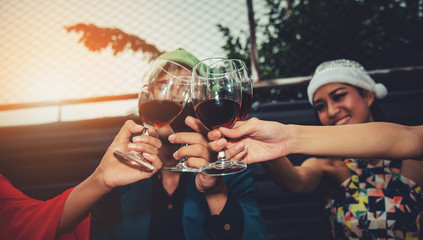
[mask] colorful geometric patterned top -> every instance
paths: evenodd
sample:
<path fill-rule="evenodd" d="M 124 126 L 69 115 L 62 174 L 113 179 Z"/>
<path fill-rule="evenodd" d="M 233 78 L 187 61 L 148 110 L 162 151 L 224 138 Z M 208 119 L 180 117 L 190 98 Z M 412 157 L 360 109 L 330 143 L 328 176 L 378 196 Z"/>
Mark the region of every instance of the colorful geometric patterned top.
<path fill-rule="evenodd" d="M 411 180 L 400 175 L 401 161 L 396 161 L 382 160 L 375 167 L 362 160 L 354 159 L 343 160 L 351 172 L 352 176 L 342 183 L 332 197 L 326 208 L 329 214 L 331 220 L 334 239 L 423 239 L 422 225 L 423 195 L 421 187 L 416 184 Z"/>

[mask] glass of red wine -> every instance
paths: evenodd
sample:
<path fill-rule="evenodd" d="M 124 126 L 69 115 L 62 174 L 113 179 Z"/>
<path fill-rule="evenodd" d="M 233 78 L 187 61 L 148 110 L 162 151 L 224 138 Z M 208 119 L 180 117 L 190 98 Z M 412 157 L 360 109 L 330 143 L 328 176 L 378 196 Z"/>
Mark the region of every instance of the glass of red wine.
<path fill-rule="evenodd" d="M 138 95 L 138 108 L 141 121 L 145 128 L 141 134 L 147 134 L 147 129 L 153 127 L 158 129 L 166 126 L 172 122 L 182 111 L 185 105 L 190 100 L 190 81 L 191 71 L 184 66 L 176 62 L 170 61 L 166 59 L 157 59 L 149 68 L 143 78 L 141 90 Z M 143 167 L 151 171 L 155 168 L 151 164 L 145 161 L 140 153 L 136 151 L 131 151 L 126 153 L 115 148 L 114 153 L 129 165 Z"/>
<path fill-rule="evenodd" d="M 184 100 L 188 102 L 186 102 L 181 113 L 170 123 L 170 125 L 174 132 L 193 132 L 195 131 L 185 124 L 185 119 L 187 116 L 191 116 L 195 117 L 195 114 L 192 103 L 187 93 L 183 93 L 188 100 Z M 189 159 L 185 157 L 178 162 L 178 164 L 172 167 L 163 167 L 163 169 L 180 172 L 200 172 L 200 170 L 196 168 L 188 167 L 185 162 Z M 183 88 L 186 89 L 186 88 L 190 89 L 191 81 L 191 76 L 178 76 L 177 78 L 184 81 L 180 84 L 184 84 L 187 85 Z M 187 146 L 189 144 L 183 144 L 183 146 Z"/>
<path fill-rule="evenodd" d="M 235 122 L 240 112 L 242 99 L 242 86 L 238 72 L 232 60 L 223 58 L 210 58 L 199 62 L 194 67 L 191 82 L 191 98 L 197 118 L 202 122 L 204 126 L 210 130 L 216 129 L 220 127 L 224 127 L 231 128 Z M 247 168 L 247 164 L 236 161 L 231 161 L 226 158 L 225 151 L 223 150 L 218 153 L 218 159 L 215 161 L 204 166 L 199 170 L 203 174 L 217 176 L 227 175 L 241 172 Z"/>
<path fill-rule="evenodd" d="M 238 116 L 237 120 L 242 120 L 240 121 L 246 120 L 251 110 L 253 99 L 253 90 L 252 81 L 248 72 L 248 70 L 246 64 L 241 60 L 237 59 L 233 59 L 234 64 L 239 74 L 241 80 L 242 88 L 242 100 L 240 113 Z"/>

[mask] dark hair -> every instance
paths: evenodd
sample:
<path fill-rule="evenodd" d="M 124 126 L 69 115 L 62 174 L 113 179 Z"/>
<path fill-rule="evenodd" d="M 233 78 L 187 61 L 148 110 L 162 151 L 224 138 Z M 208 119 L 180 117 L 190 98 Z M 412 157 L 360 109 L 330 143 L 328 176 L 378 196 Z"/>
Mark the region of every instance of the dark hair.
<path fill-rule="evenodd" d="M 369 107 L 372 114 L 373 119 L 375 122 L 379 122 L 386 121 L 387 119 L 385 114 L 382 109 L 378 99 L 377 100 L 376 96 L 373 102 Z M 357 87 L 355 87 L 359 93 L 361 95 L 359 96 L 365 97 L 364 89 Z"/>
<path fill-rule="evenodd" d="M 381 107 L 379 100 L 375 98 L 373 102 L 370 106 L 369 108 L 371 112 L 373 119 L 376 122 L 386 122 L 387 120 L 387 118 Z M 359 87 L 354 86 L 349 84 L 346 84 L 353 87 L 357 90 L 361 97 L 365 97 L 365 90 Z M 318 114 L 316 110 L 314 110 L 314 114 L 315 116 L 316 122 L 322 125 L 322 124 L 319 118 Z"/>

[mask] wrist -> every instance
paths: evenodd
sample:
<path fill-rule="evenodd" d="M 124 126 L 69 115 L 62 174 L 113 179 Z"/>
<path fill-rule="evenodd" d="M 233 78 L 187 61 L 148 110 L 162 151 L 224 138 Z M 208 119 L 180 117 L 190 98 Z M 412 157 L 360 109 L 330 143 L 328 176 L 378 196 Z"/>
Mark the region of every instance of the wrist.
<path fill-rule="evenodd" d="M 211 187 L 207 188 L 207 190 L 203 192 L 204 196 L 207 197 L 215 196 L 220 195 L 227 195 L 227 190 L 226 185 L 223 178 L 221 177 L 216 177 L 216 183 Z"/>
<path fill-rule="evenodd" d="M 301 144 L 299 144 L 299 141 L 298 136 L 300 132 L 301 128 L 300 130 L 301 127 L 297 125 L 289 124 L 291 125 L 286 125 L 287 133 L 287 145 L 286 143 L 287 149 L 287 155 L 292 154 L 296 154 L 300 153 L 301 149 L 300 151 Z"/>
<path fill-rule="evenodd" d="M 97 168 L 93 173 L 87 180 L 88 180 L 92 183 L 93 187 L 102 193 L 105 194 L 113 190 L 113 187 L 112 187 L 106 183 L 103 171 L 101 169 Z"/>

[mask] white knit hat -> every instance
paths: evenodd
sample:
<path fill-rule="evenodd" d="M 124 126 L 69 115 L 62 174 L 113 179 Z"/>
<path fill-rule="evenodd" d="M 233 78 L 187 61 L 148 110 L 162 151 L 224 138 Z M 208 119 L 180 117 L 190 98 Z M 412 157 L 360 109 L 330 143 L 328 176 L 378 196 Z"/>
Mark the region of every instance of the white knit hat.
<path fill-rule="evenodd" d="M 351 60 L 341 59 L 330 61 L 321 63 L 316 69 L 314 74 L 312 78 L 309 83 L 307 90 L 309 102 L 313 105 L 313 97 L 317 89 L 326 84 L 331 83 L 343 83 L 355 86 L 360 88 L 365 89 L 374 93 L 376 98 L 381 99 L 385 97 L 388 92 L 385 86 L 380 83 L 376 83 L 369 75 L 366 71 L 363 66 L 356 62 Z"/>

